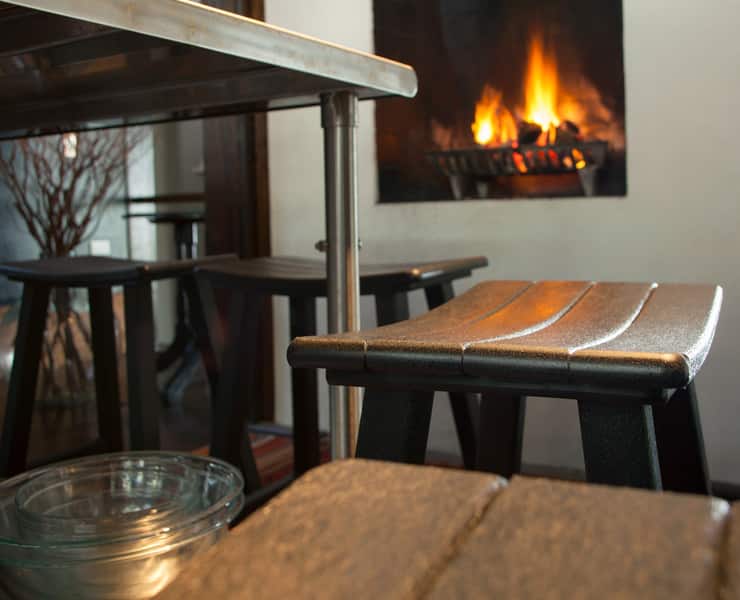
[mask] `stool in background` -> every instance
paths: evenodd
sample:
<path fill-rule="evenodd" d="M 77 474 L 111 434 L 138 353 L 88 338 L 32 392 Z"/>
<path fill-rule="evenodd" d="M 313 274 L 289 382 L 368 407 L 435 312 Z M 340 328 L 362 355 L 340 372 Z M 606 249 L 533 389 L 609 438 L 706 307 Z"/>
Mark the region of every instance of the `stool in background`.
<path fill-rule="evenodd" d="M 159 401 L 157 389 L 151 281 L 169 278 L 184 278 L 199 347 L 207 358 L 207 371 L 214 387 L 216 371 L 207 328 L 209 308 L 204 303 L 208 290 L 198 294 L 193 274 L 195 267 L 209 259 L 154 263 L 95 256 L 80 256 L 0 263 L 0 274 L 24 284 L 0 448 L 0 477 L 11 476 L 25 469 L 48 304 L 52 288 L 86 288 L 88 292 L 96 399 L 100 440 L 90 448 L 73 454 L 123 450 L 123 441 L 112 298 L 112 287 L 124 286 L 127 377 L 131 450 L 159 449 Z M 212 257 L 222 262 L 225 256 Z"/>
<path fill-rule="evenodd" d="M 199 276 L 208 279 L 214 286 L 231 288 L 232 293 L 231 308 L 217 399 L 214 408 L 211 454 L 241 466 L 248 482 L 247 488 L 253 490 L 259 488 L 259 479 L 252 455 L 245 442 L 244 427 L 247 405 L 243 399 L 253 388 L 257 330 L 265 297 L 276 295 L 288 296 L 290 307 L 290 330 L 292 338 L 316 334 L 316 299 L 327 294 L 325 263 L 319 260 L 290 257 L 266 257 L 256 259 L 209 264 L 199 270 Z M 471 275 L 472 270 L 489 264 L 483 256 L 434 262 L 378 265 L 360 265 L 360 292 L 375 297 L 378 324 L 382 325 L 409 318 L 408 292 L 423 288 L 430 309 L 439 306 L 453 297 L 452 281 Z M 294 470 L 298 475 L 319 464 L 319 442 L 317 377 L 316 370 L 292 370 L 294 437 Z M 451 393 L 453 412 L 464 459 L 467 465 L 475 461 L 475 400 L 465 394 Z"/>
<path fill-rule="evenodd" d="M 412 389 L 419 395 L 415 402 L 364 402 L 357 451 L 358 456 L 417 463 L 427 443 L 431 393 L 439 389 L 482 393 L 477 467 L 508 476 L 520 470 L 526 395 L 576 399 L 578 403 L 587 481 L 708 494 L 710 486 L 693 380 L 709 351 L 721 307 L 721 288 L 710 285 L 603 283 L 568 281 L 494 281 L 482 283 L 447 304 L 416 319 L 372 330 L 329 336 L 299 338 L 290 345 L 289 362 L 294 367 L 326 368 L 329 383 L 391 389 Z"/>
<path fill-rule="evenodd" d="M 169 378 L 163 389 L 163 397 L 167 404 L 180 401 L 187 386 L 192 378 L 200 358 L 195 343 L 195 337 L 189 321 L 187 295 L 183 283 L 178 279 L 176 298 L 176 319 L 174 339 L 168 347 L 157 354 L 157 371 L 165 370 L 172 366 L 178 359 L 182 359 L 179 366 Z M 175 256 L 177 260 L 197 259 L 199 238 L 198 227 L 205 219 L 204 211 L 169 211 L 153 213 L 127 213 L 122 217 L 126 219 L 145 218 L 154 225 L 164 224 L 174 226 Z"/>

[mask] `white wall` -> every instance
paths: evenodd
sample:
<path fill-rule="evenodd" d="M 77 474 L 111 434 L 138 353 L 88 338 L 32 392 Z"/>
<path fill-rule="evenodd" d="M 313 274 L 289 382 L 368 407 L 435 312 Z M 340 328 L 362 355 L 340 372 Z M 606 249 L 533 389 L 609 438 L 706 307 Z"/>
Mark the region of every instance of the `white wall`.
<path fill-rule="evenodd" d="M 740 242 L 738 238 L 738 197 L 740 193 L 740 123 L 736 115 L 740 102 L 740 4 L 735 0 L 714 0 L 704 3 L 686 0 L 624 0 L 627 112 L 628 198 L 611 198 L 508 202 L 476 201 L 395 205 L 376 205 L 373 103 L 361 104 L 359 143 L 360 185 L 360 222 L 364 260 L 409 259 L 413 260 L 483 254 L 493 263 L 475 278 L 639 280 L 721 283 L 725 289 L 725 302 L 714 347 L 697 381 L 708 454 L 713 478 L 740 482 L 740 408 L 736 373 L 740 366 Z M 323 237 L 323 189 L 319 109 L 279 112 L 269 114 L 273 253 L 315 255 L 312 244 Z M 266 0 L 267 21 L 360 49 L 372 51 L 372 0 Z M 524 461 L 544 464 L 582 466 L 576 406 L 571 401 L 537 400 L 529 402 Z M 276 364 L 285 366 L 287 306 L 278 300 L 276 318 Z M 288 373 L 277 369 L 278 417 L 288 421 Z M 436 439 L 446 439 L 451 423 L 435 414 Z M 372 304 L 363 304 L 363 326 L 373 325 Z M 425 310 L 421 297 L 414 297 L 413 312 Z M 459 291 L 472 285 L 472 279 L 457 287 Z"/>
<path fill-rule="evenodd" d="M 200 120 L 159 124 L 142 129 L 146 138 L 130 162 L 128 182 L 128 193 L 131 198 L 151 197 L 157 195 L 201 193 L 203 189 L 203 178 L 193 171 L 202 161 L 202 124 Z M 127 220 L 130 242 L 130 257 L 143 260 L 172 260 L 176 258 L 174 230 L 173 225 L 153 224 L 145 218 L 136 218 Z M 171 342 L 176 324 L 176 282 L 168 280 L 153 283 L 156 339 L 158 345 L 163 346 Z M 197 209 L 202 207 L 185 204 L 171 204 L 137 203 L 127 207 L 131 212 L 145 214 L 160 212 Z M 202 246 L 203 230 L 201 225 L 199 238 Z"/>

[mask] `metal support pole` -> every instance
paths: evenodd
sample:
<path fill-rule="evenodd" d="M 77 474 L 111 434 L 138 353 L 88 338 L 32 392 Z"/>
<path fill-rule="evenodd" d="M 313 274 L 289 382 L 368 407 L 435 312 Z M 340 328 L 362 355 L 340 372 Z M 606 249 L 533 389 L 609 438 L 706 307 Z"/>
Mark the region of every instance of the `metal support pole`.
<path fill-rule="evenodd" d="M 357 95 L 349 91 L 322 95 L 322 125 L 324 133 L 327 271 L 328 327 L 330 333 L 359 330 L 358 207 L 357 162 L 356 136 L 358 103 Z M 333 459 L 347 458 L 354 454 L 359 420 L 359 389 L 330 386 L 331 451 Z"/>

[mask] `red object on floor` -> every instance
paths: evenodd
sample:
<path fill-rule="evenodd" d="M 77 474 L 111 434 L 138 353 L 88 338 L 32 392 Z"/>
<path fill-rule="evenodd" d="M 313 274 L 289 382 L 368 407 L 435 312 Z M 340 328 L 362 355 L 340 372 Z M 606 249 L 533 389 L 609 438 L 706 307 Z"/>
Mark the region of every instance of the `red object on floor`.
<path fill-rule="evenodd" d="M 268 427 L 254 426 L 249 433 L 252 449 L 263 486 L 280 480 L 290 475 L 293 470 L 293 450 L 292 431 L 288 428 L 273 426 Z M 328 462 L 330 457 L 329 435 L 322 434 L 320 439 L 321 461 Z M 208 447 L 202 447 L 194 450 L 194 453 L 203 455 L 208 454 Z"/>

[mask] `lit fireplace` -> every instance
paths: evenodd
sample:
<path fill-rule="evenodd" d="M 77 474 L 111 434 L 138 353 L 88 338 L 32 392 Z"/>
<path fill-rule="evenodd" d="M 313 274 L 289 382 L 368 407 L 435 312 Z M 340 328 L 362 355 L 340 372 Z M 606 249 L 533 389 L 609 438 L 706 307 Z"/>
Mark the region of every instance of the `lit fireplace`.
<path fill-rule="evenodd" d="M 438 9 L 423 0 L 376 0 L 376 50 L 416 65 L 420 80 L 420 93 L 415 110 L 403 109 L 402 113 L 390 102 L 377 105 L 376 113 L 381 202 L 432 199 L 498 198 L 624 195 L 626 188 L 621 6 L 613 0 L 593 0 L 589 4 L 564 0 L 526 0 L 516 3 L 493 0 L 467 0 L 461 4 L 441 1 Z M 394 36 L 384 37 L 383 21 L 395 24 Z M 409 15 L 418 22 L 415 31 Z"/>
<path fill-rule="evenodd" d="M 456 200 L 471 196 L 487 198 L 497 177 L 535 174 L 558 174 L 577 173 L 584 196 L 597 194 L 596 175 L 604 165 L 609 146 L 616 150 L 624 150 L 624 139 L 621 129 L 614 127 L 614 119 L 593 85 L 585 77 L 571 83 L 564 81 L 559 74 L 556 55 L 547 48 L 541 31 L 537 30 L 530 37 L 521 104 L 513 107 L 507 106 L 502 92 L 489 83 L 484 84 L 480 98 L 476 103 L 469 134 L 463 135 L 432 121 L 432 137 L 439 150 L 428 153 L 428 157 L 450 180 L 451 190 Z"/>

